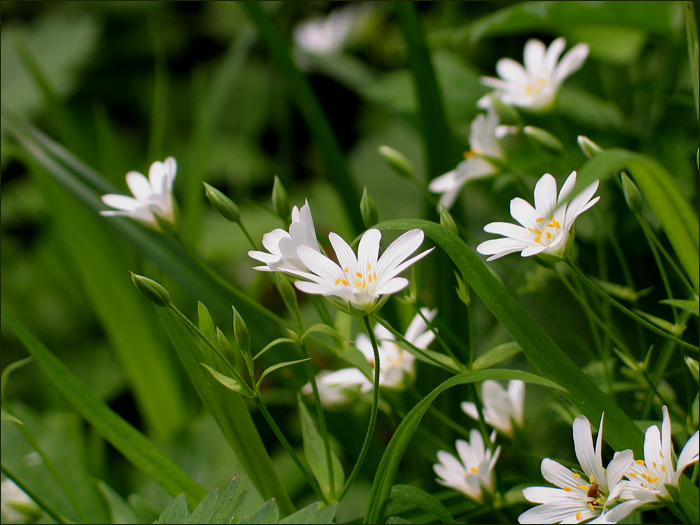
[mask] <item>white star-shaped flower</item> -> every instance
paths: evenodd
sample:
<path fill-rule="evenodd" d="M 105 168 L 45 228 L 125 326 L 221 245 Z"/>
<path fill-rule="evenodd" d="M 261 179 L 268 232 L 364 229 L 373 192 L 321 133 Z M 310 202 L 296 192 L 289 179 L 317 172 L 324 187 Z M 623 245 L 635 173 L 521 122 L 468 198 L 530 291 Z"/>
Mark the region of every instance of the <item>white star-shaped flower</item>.
<path fill-rule="evenodd" d="M 511 216 L 519 222 L 520 226 L 511 223 L 497 222 L 487 224 L 484 228 L 485 232 L 503 235 L 502 239 L 487 240 L 477 246 L 477 251 L 482 254 L 489 255 L 488 262 L 515 252 L 521 252 L 522 258 L 540 254 L 547 254 L 561 258 L 565 255 L 571 229 L 577 217 L 597 203 L 600 197 L 592 198 L 598 188 L 599 180 L 592 183 L 570 201 L 567 206 L 565 201 L 576 184 L 576 171 L 568 177 L 557 196 L 557 185 L 553 176 L 547 173 L 537 182 L 534 192 L 535 208 L 522 198 L 512 199 L 510 205 Z"/>
<path fill-rule="evenodd" d="M 176 175 L 177 165 L 174 157 L 168 157 L 163 162 L 157 161 L 150 166 L 148 178 L 135 170 L 126 174 L 126 182 L 134 197 L 115 194 L 107 194 L 102 196 L 102 201 L 107 205 L 117 210 L 100 211 L 100 214 L 107 216 L 121 215 L 129 217 L 150 228 L 161 233 L 168 233 L 175 230 L 177 223 L 177 212 L 175 202 L 172 195 L 172 187 Z"/>
<path fill-rule="evenodd" d="M 302 263 L 310 270 L 307 272 L 290 269 L 280 270 L 305 280 L 296 281 L 295 286 L 303 293 L 327 295 L 339 307 L 345 311 L 364 314 L 370 313 L 380 306 L 388 296 L 405 288 L 410 281 L 398 275 L 434 249 L 432 248 L 406 260 L 420 245 L 425 237 L 420 229 L 410 230 L 399 237 L 387 247 L 383 254 L 379 258 L 380 230 L 370 229 L 364 233 L 359 243 L 357 256 L 346 241 L 333 232 L 328 236 L 337 258 L 337 263 L 310 246 L 302 245 L 298 247 L 297 254 Z"/>
<path fill-rule="evenodd" d="M 336 55 L 342 50 L 351 32 L 360 12 L 357 6 L 349 5 L 345 7 L 334 9 L 325 17 L 317 17 L 300 23 L 294 30 L 294 38 L 295 44 L 308 53 L 319 55 Z"/>
<path fill-rule="evenodd" d="M 554 40 L 547 49 L 541 40 L 533 39 L 528 40 L 524 49 L 524 66 L 509 58 L 499 59 L 495 69 L 501 78 L 481 77 L 481 83 L 495 89 L 494 95 L 501 99 L 507 105 L 520 107 L 539 112 L 549 111 L 553 108 L 559 89 L 564 80 L 576 71 L 581 68 L 589 52 L 589 46 L 582 43 L 575 46 L 559 60 L 565 46 L 565 39 L 561 37 Z M 478 101 L 479 108 L 489 106 L 488 95 Z"/>
<path fill-rule="evenodd" d="M 579 523 L 594 520 L 599 523 L 611 523 L 622 519 L 644 502 L 632 501 L 620 503 L 619 497 L 625 483 L 622 479 L 634 461 L 631 449 L 616 453 L 606 469 L 602 466 L 602 450 L 603 416 L 601 420 L 600 426 L 594 450 L 590 424 L 587 418 L 580 416 L 573 422 L 573 435 L 576 455 L 582 470 L 573 471 L 548 458 L 542 460 L 541 469 L 543 477 L 558 488 L 550 487 L 529 487 L 523 490 L 523 494 L 526 499 L 539 505 L 521 514 L 518 519 L 519 523 Z"/>
<path fill-rule="evenodd" d="M 672 501 L 673 497 L 669 492 L 667 486 L 678 487 L 683 470 L 693 463 L 698 462 L 699 454 L 699 435 L 697 430 L 687 442 L 682 450 L 674 468 L 674 450 L 671 432 L 671 423 L 667 407 L 662 407 L 663 416 L 661 430 L 655 425 L 650 426 L 645 433 L 644 452 L 644 460 L 638 460 L 633 463 L 630 470 L 627 474 L 628 482 L 623 492 L 623 498 L 632 498 L 650 501 L 658 500 Z"/>
<path fill-rule="evenodd" d="M 482 385 L 483 414 L 485 422 L 504 434 L 513 437 L 514 433 L 514 425 L 522 427 L 524 423 L 523 414 L 525 383 L 520 380 L 510 380 L 506 391 L 496 380 L 485 380 Z M 472 418 L 478 419 L 478 413 L 476 405 L 471 402 L 462 402 L 461 409 Z"/>
<path fill-rule="evenodd" d="M 484 492 L 493 493 L 494 489 L 493 470 L 500 454 L 500 446 L 496 448 L 493 454 L 485 445 L 484 441 L 479 431 L 471 429 L 469 442 L 462 440 L 456 440 L 456 448 L 460 459 L 449 453 L 441 450 L 437 452 L 438 463 L 432 466 L 438 477 L 436 481 L 440 484 L 453 488 L 463 493 L 470 498 L 478 502 L 484 502 Z M 491 434 L 491 441 L 495 442 L 496 431 Z"/>
<path fill-rule="evenodd" d="M 456 168 L 432 180 L 429 185 L 429 190 L 434 193 L 441 193 L 440 201 L 446 208 L 450 208 L 456 199 L 462 187 L 469 181 L 490 176 L 499 172 L 500 168 L 488 159 L 501 161 L 505 158 L 500 144 L 496 137 L 499 120 L 495 111 L 489 109 L 487 115 L 479 114 L 471 124 L 470 143 L 470 150 L 464 153 L 465 160 L 459 163 Z"/>
<path fill-rule="evenodd" d="M 292 220 L 288 232 L 280 228 L 267 233 L 263 237 L 262 243 L 269 253 L 260 251 L 248 251 L 249 256 L 266 264 L 253 268 L 260 271 L 280 271 L 284 272 L 289 270 L 308 271 L 308 269 L 297 255 L 297 249 L 302 245 L 307 246 L 320 253 L 320 248 L 316 236 L 315 228 L 308 201 L 300 209 L 294 206 L 292 210 Z"/>

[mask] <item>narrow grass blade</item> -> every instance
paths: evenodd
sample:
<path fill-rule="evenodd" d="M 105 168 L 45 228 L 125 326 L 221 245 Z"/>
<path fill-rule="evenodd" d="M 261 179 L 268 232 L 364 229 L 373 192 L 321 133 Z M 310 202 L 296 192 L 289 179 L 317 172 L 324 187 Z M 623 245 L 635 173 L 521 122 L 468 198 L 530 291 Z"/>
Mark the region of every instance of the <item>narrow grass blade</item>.
<path fill-rule="evenodd" d="M 98 432 L 138 468 L 160 485 L 173 496 L 184 493 L 192 507 L 206 495 L 207 491 L 159 450 L 151 441 L 130 425 L 94 396 L 80 380 L 47 348 L 38 340 L 6 309 L 2 308 L 3 319 L 41 366 L 51 380 L 82 415 Z"/>

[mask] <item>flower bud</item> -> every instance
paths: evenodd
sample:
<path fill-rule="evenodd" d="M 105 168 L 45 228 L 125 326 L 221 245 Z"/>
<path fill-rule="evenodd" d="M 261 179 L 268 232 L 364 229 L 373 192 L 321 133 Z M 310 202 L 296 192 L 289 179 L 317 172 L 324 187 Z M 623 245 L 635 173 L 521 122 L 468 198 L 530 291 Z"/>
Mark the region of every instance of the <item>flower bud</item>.
<path fill-rule="evenodd" d="M 232 222 L 239 222 L 240 218 L 240 211 L 237 205 L 222 192 L 216 188 L 203 181 L 207 198 L 215 210 L 226 219 Z"/>
<path fill-rule="evenodd" d="M 367 188 L 365 185 L 360 204 L 361 216 L 365 227 L 369 229 L 378 222 L 378 214 L 375 203 L 371 196 L 368 193 Z"/>
<path fill-rule="evenodd" d="M 452 232 L 456 235 L 459 235 L 458 229 L 456 224 L 453 218 L 446 207 L 441 203 L 438 204 L 438 209 L 440 224 L 444 227 Z"/>
<path fill-rule="evenodd" d="M 477 101 L 477 107 L 484 109 L 490 108 L 494 110 L 502 123 L 521 123 L 522 120 L 519 113 L 515 108 L 504 103 L 499 97 L 490 94 L 484 96 Z"/>
<path fill-rule="evenodd" d="M 130 272 L 131 274 L 132 280 L 138 289 L 150 300 L 159 307 L 164 307 L 170 305 L 171 302 L 169 293 L 164 287 L 155 281 L 140 275 Z"/>
<path fill-rule="evenodd" d="M 246 325 L 242 318 L 234 306 L 232 306 L 233 312 L 233 321 L 234 337 L 237 344 L 244 353 L 249 354 L 251 345 L 250 336 Z"/>
<path fill-rule="evenodd" d="M 278 176 L 275 175 L 274 180 L 272 194 L 272 205 L 277 214 L 286 222 L 289 220 L 291 214 L 288 196 L 287 192 Z"/>
<path fill-rule="evenodd" d="M 577 142 L 579 146 L 585 155 L 589 158 L 593 157 L 594 155 L 603 151 L 601 147 L 587 137 L 580 134 L 577 138 Z"/>
<path fill-rule="evenodd" d="M 524 126 L 523 131 L 526 135 L 545 148 L 555 153 L 561 153 L 564 149 L 562 144 L 557 137 L 542 128 L 531 126 Z"/>
<path fill-rule="evenodd" d="M 621 179 L 623 192 L 626 202 L 630 209 L 632 211 L 636 214 L 641 214 L 643 207 L 643 200 L 640 191 L 636 185 L 625 172 L 621 172 Z"/>
<path fill-rule="evenodd" d="M 388 146 L 384 145 L 379 147 L 378 151 L 386 163 L 400 176 L 404 178 L 410 179 L 414 177 L 414 173 L 412 165 L 405 155 L 394 149 Z"/>

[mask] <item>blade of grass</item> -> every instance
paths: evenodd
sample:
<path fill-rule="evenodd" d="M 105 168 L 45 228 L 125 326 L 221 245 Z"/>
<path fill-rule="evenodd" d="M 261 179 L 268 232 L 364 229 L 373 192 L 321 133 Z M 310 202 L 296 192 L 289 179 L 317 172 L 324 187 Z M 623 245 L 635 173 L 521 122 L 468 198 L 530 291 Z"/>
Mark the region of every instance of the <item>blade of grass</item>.
<path fill-rule="evenodd" d="M 91 391 L 45 346 L 9 311 L 2 306 L 2 316 L 11 330 L 15 333 L 52 381 L 61 391 L 81 415 L 108 441 L 139 469 L 160 485 L 171 495 L 185 494 L 189 503 L 193 508 L 208 492 L 157 448 L 154 443 L 129 424 L 93 395 Z"/>
<path fill-rule="evenodd" d="M 240 3 L 249 17 L 255 25 L 266 44 L 276 65 L 288 83 L 291 93 L 311 132 L 318 144 L 321 153 L 325 159 L 333 183 L 338 190 L 346 212 L 355 231 L 360 232 L 365 230 L 359 208 L 360 194 L 346 164 L 344 156 L 333 129 L 309 83 L 293 61 L 288 42 L 266 12 L 263 4 L 258 2 L 245 1 Z"/>

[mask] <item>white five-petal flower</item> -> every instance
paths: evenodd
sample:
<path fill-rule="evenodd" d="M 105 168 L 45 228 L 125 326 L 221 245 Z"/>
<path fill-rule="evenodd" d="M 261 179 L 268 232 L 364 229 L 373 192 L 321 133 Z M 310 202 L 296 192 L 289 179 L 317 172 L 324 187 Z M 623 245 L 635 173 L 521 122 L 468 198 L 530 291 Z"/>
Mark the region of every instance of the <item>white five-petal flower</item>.
<path fill-rule="evenodd" d="M 523 490 L 524 497 L 532 502 L 541 504 L 519 515 L 519 523 L 577 523 L 597 519 L 601 523 L 618 521 L 644 503 L 637 501 L 619 503 L 619 497 L 625 483 L 622 479 L 634 461 L 631 449 L 616 453 L 606 469 L 602 466 L 602 450 L 603 416 L 601 420 L 600 426 L 594 450 L 590 422 L 583 416 L 578 416 L 573 423 L 573 435 L 576 455 L 582 470 L 578 472 L 571 470 L 548 458 L 542 460 L 541 469 L 543 477 L 558 488 L 548 487 L 529 487 Z"/>
<path fill-rule="evenodd" d="M 333 232 L 328 236 L 337 257 L 338 264 L 309 245 L 302 245 L 297 248 L 297 254 L 302 263 L 308 268 L 308 272 L 291 269 L 280 270 L 306 280 L 295 281 L 295 285 L 300 291 L 311 294 L 321 294 L 335 300 L 335 304 L 346 311 L 366 314 L 376 309 L 388 296 L 405 288 L 408 284 L 408 280 L 398 275 L 434 249 L 432 248 L 406 260 L 420 245 L 425 237 L 420 229 L 411 230 L 403 234 L 388 246 L 379 258 L 380 230 L 370 229 L 364 233 L 359 243 L 357 256 L 346 241 Z"/>
<path fill-rule="evenodd" d="M 361 11 L 355 6 L 349 5 L 345 7 L 334 9 L 325 17 L 317 17 L 303 22 L 294 29 L 294 40 L 297 46 L 310 53 L 320 55 L 334 55 L 339 53 L 343 48 Z"/>
<path fill-rule="evenodd" d="M 528 40 L 524 49 L 524 66 L 508 57 L 497 61 L 496 70 L 500 78 L 482 77 L 482 83 L 495 89 L 494 95 L 498 97 L 507 105 L 521 107 L 540 112 L 548 111 L 553 108 L 559 89 L 564 80 L 582 66 L 589 52 L 589 46 L 582 43 L 575 46 L 558 61 L 565 47 L 565 38 L 556 38 L 547 49 L 542 41 L 535 39 Z M 479 106 L 483 107 L 489 104 L 488 95 L 479 101 Z"/>
<path fill-rule="evenodd" d="M 576 171 L 569 175 L 557 197 L 557 182 L 551 174 L 544 174 L 536 184 L 534 192 L 535 208 L 522 198 L 512 198 L 510 205 L 511 216 L 520 223 L 520 226 L 511 223 L 495 222 L 487 224 L 484 228 L 485 232 L 503 235 L 503 239 L 494 239 L 483 242 L 477 246 L 477 251 L 482 254 L 490 255 L 488 262 L 515 252 L 521 252 L 522 257 L 544 254 L 560 257 L 564 257 L 570 236 L 569 233 L 577 217 L 597 203 L 600 197 L 592 198 L 598 187 L 599 181 L 593 182 L 572 199 L 568 204 L 564 203 L 576 184 Z"/>
<path fill-rule="evenodd" d="M 627 474 L 628 482 L 623 492 L 623 498 L 643 499 L 648 501 L 661 500 L 672 500 L 666 485 L 678 487 L 683 470 L 693 463 L 698 462 L 699 454 L 699 435 L 697 430 L 683 448 L 674 467 L 674 450 L 671 432 L 671 423 L 667 407 L 662 407 L 663 416 L 661 430 L 655 425 L 649 426 L 645 434 L 644 451 L 644 460 L 638 460 L 632 464 L 631 469 Z"/>
<path fill-rule="evenodd" d="M 479 114 L 471 124 L 470 143 L 470 150 L 464 153 L 465 160 L 459 163 L 455 169 L 435 178 L 429 185 L 429 190 L 434 193 L 441 193 L 440 201 L 446 208 L 450 208 L 454 202 L 462 187 L 469 181 L 490 176 L 499 172 L 500 168 L 490 161 L 490 158 L 502 162 L 505 158 L 500 144 L 496 137 L 499 120 L 495 111 L 489 109 L 487 114 Z"/>
<path fill-rule="evenodd" d="M 248 251 L 249 256 L 266 264 L 253 268 L 262 271 L 309 271 L 297 254 L 297 249 L 302 245 L 307 246 L 319 253 L 320 249 L 316 236 L 315 228 L 308 201 L 303 205 L 300 209 L 294 206 L 292 210 L 292 220 L 288 232 L 280 228 L 267 233 L 263 237 L 262 243 L 269 253 L 258 251 Z"/>
<path fill-rule="evenodd" d="M 475 429 L 471 429 L 469 442 L 462 440 L 456 440 L 456 448 L 460 459 L 449 453 L 441 450 L 437 452 L 438 463 L 434 464 L 433 468 L 438 477 L 436 481 L 441 484 L 455 489 L 463 493 L 470 498 L 478 502 L 484 502 L 484 492 L 493 493 L 494 489 L 493 470 L 500 454 L 500 446 L 496 448 L 493 454 L 486 446 L 480 433 Z M 496 431 L 491 434 L 491 442 L 495 442 Z"/>
<path fill-rule="evenodd" d="M 482 385 L 483 414 L 485 422 L 504 434 L 513 437 L 514 433 L 514 425 L 522 428 L 524 423 L 523 412 L 525 384 L 522 380 L 510 380 L 506 391 L 496 380 L 485 380 Z M 478 419 L 478 413 L 476 405 L 471 402 L 462 402 L 461 407 L 464 412 L 474 419 Z"/>
<path fill-rule="evenodd" d="M 415 377 L 415 357 L 398 343 L 391 332 L 378 323 L 373 329 L 377 340 L 380 363 L 379 383 L 381 387 L 397 390 L 402 390 L 410 386 Z M 323 371 L 316 378 L 319 395 L 324 406 L 331 408 L 345 405 L 356 398 L 358 394 L 371 392 L 374 384 L 358 368 L 345 368 L 333 372 Z M 407 341 L 418 348 L 426 349 L 436 335 L 425 323 L 432 321 L 437 313 L 436 309 L 421 308 L 421 313 L 416 315 L 411 322 L 404 336 Z M 370 340 L 366 335 L 361 333 L 356 337 L 355 345 L 374 368 L 374 354 Z M 311 384 L 306 384 L 302 391 L 306 394 L 311 394 Z"/>
<path fill-rule="evenodd" d="M 168 157 L 163 162 L 157 161 L 150 166 L 148 178 L 135 170 L 126 174 L 126 182 L 134 197 L 115 194 L 107 194 L 102 196 L 102 201 L 109 206 L 117 210 L 100 211 L 102 215 L 109 216 L 120 215 L 129 217 L 154 230 L 163 233 L 174 231 L 177 224 L 177 215 L 176 206 L 172 194 L 172 188 L 177 169 L 176 160 L 172 157 Z"/>

